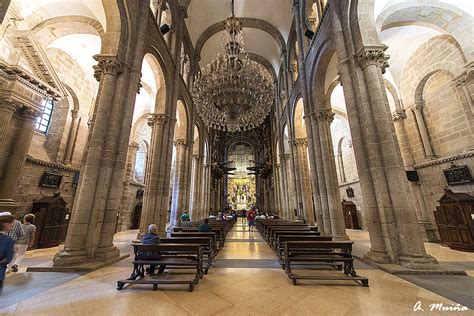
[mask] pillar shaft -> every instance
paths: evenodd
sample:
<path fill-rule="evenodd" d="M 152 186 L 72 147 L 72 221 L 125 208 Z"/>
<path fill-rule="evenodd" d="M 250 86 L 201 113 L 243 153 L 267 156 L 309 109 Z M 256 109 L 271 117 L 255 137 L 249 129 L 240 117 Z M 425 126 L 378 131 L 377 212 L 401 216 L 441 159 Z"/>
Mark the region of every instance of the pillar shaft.
<path fill-rule="evenodd" d="M 418 129 L 425 154 L 425 157 L 430 158 L 435 158 L 428 132 L 425 120 L 423 114 L 424 103 L 425 102 L 421 101 L 416 103 L 412 110 L 415 116 L 416 122 Z"/>
<path fill-rule="evenodd" d="M 77 117 L 78 111 L 76 110 L 72 110 L 71 113 L 71 123 L 69 131 L 68 138 L 66 145 L 66 148 L 64 156 L 64 164 L 70 164 L 72 160 L 73 149 L 75 144 L 78 126 L 78 115 Z"/>
<path fill-rule="evenodd" d="M 35 124 L 37 113 L 29 108 L 24 108 L 21 113 L 21 124 L 17 135 L 11 149 L 11 153 L 6 163 L 0 184 L 0 199 L 13 199 L 13 195 L 17 188 L 17 184 L 22 174 L 21 170 L 23 169 L 27 155 L 35 129 Z"/>
<path fill-rule="evenodd" d="M 301 138 L 293 140 L 296 148 L 297 162 L 297 168 L 296 172 L 299 183 L 300 192 L 302 198 L 304 214 L 302 214 L 307 222 L 312 225 L 315 223 L 315 218 L 313 208 L 312 195 L 310 178 L 308 162 L 308 158 L 307 151 L 308 143 L 306 138 Z"/>

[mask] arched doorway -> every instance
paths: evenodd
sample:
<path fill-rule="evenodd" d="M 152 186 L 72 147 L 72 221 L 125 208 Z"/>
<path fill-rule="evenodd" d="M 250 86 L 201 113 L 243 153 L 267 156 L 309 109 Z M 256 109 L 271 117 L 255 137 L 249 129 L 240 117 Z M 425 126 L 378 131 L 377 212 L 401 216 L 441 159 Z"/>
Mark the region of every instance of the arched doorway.
<path fill-rule="evenodd" d="M 131 230 L 132 229 L 139 229 L 140 225 L 142 210 L 142 202 L 138 202 L 140 203 L 137 203 L 134 209 L 132 220 Z"/>

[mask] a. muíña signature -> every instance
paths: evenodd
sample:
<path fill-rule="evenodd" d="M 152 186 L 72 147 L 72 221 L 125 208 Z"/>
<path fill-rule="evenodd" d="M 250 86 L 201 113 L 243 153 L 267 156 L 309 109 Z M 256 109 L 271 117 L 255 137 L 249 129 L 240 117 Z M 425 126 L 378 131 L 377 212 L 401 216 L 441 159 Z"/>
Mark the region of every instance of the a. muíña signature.
<path fill-rule="evenodd" d="M 470 309 L 469 308 L 460 304 L 451 304 L 437 303 L 433 303 L 429 305 L 429 307 L 428 311 L 433 311 L 454 312 L 462 312 L 467 311 Z M 421 301 L 417 301 L 414 305 L 413 307 L 413 311 L 417 312 L 418 311 L 425 311 L 422 305 Z"/>

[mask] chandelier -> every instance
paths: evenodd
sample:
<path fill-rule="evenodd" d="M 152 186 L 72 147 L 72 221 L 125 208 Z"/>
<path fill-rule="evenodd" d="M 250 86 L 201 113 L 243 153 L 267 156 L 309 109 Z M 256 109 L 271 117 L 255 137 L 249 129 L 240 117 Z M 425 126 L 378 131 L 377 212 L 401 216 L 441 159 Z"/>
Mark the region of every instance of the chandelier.
<path fill-rule="evenodd" d="M 251 129 L 261 124 L 269 113 L 274 99 L 273 81 L 269 72 L 260 64 L 250 59 L 246 51 L 244 38 L 240 21 L 234 15 L 234 0 L 231 4 L 232 16 L 227 18 L 225 22 L 225 29 L 220 50 L 215 58 L 204 68 L 197 75 L 192 92 L 194 103 L 198 113 L 206 125 L 218 130 L 234 132 Z"/>

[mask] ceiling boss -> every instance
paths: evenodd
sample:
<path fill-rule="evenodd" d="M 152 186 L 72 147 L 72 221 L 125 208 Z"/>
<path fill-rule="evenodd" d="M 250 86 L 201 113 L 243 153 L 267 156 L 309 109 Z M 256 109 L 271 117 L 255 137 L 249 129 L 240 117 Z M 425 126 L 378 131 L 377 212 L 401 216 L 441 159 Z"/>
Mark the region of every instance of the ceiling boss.
<path fill-rule="evenodd" d="M 263 66 L 249 58 L 245 48 L 245 43 L 240 20 L 234 16 L 234 1 L 232 0 L 231 5 L 232 16 L 227 18 L 225 24 L 225 30 L 222 40 L 221 48 L 217 55 L 197 76 L 192 92 L 196 109 L 206 125 L 218 130 L 233 132 L 251 129 L 261 124 L 269 113 L 274 100 L 274 90 L 272 76 Z"/>

